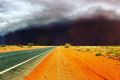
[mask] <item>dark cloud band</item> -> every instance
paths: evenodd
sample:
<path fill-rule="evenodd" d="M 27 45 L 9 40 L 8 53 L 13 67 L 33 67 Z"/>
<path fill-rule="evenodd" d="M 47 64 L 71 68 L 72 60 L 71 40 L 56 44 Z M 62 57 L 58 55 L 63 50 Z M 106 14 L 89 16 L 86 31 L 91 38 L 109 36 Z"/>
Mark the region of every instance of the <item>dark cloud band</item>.
<path fill-rule="evenodd" d="M 119 21 L 120 15 L 120 7 L 119 5 L 120 1 L 114 0 L 114 1 L 112 0 L 108 2 L 107 0 L 106 1 L 104 0 L 99 1 L 93 0 L 59 0 L 0 0 L 0 35 L 3 35 L 7 33 L 12 32 L 17 30 L 26 28 L 30 27 L 29 25 L 37 24 L 41 25 L 42 24 L 47 24 L 56 21 L 58 21 L 65 18 L 66 19 L 70 20 L 74 20 L 80 18 L 90 18 L 98 15 L 102 15 L 106 17 L 106 18 L 113 19 L 118 19 Z"/>

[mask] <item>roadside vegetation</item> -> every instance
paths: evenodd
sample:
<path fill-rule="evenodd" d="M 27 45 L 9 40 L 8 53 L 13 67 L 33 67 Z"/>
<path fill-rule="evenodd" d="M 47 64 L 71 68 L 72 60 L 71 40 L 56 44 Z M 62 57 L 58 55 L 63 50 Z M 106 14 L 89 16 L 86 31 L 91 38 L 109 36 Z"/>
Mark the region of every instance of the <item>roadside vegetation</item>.
<path fill-rule="evenodd" d="M 0 45 L 0 47 L 6 47 L 6 45 Z"/>
<path fill-rule="evenodd" d="M 94 55 L 98 56 L 102 56 L 102 53 L 97 53 Z"/>
<path fill-rule="evenodd" d="M 98 47 L 89 47 L 89 50 L 88 49 L 87 47 L 86 51 L 93 51 L 91 52 L 95 53 L 95 56 L 103 56 L 109 59 L 120 60 L 120 47 L 118 46 L 101 46 L 103 47 L 100 46 Z"/>
<path fill-rule="evenodd" d="M 77 51 L 86 52 L 92 53 L 96 56 L 101 56 L 105 57 L 109 59 L 119 60 L 120 62 L 120 46 L 73 46 L 73 49 Z M 68 48 L 72 45 L 69 44 L 65 44 L 65 48 Z"/>
<path fill-rule="evenodd" d="M 6 49 L 6 45 L 0 45 L 0 50 L 3 49 L 5 50 Z"/>
<path fill-rule="evenodd" d="M 25 48 L 23 47 L 28 46 L 28 48 L 30 48 L 34 46 L 34 43 L 29 43 L 27 45 L 17 44 L 16 46 L 21 48 Z"/>
<path fill-rule="evenodd" d="M 69 43 L 65 43 L 64 47 L 67 48 L 69 48 L 73 46 Z"/>
<path fill-rule="evenodd" d="M 21 48 L 25 47 L 21 44 L 17 44 L 16 46 Z"/>
<path fill-rule="evenodd" d="M 30 48 L 34 46 L 34 43 L 28 43 L 28 48 Z"/>

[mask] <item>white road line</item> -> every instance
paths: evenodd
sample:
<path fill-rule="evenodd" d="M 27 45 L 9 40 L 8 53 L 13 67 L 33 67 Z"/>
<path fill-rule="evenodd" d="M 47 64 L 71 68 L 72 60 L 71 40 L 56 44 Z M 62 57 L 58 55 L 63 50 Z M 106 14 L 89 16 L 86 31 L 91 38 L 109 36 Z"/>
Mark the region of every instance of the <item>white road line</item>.
<path fill-rule="evenodd" d="M 46 51 L 36 56 L 25 61 L 14 66 L 7 69 L 0 72 L 0 75 L 5 73 L 6 72 L 10 71 L 10 70 L 15 68 L 31 60 L 37 58 L 37 57 L 42 55 L 43 54 L 47 53 L 49 51 Z"/>

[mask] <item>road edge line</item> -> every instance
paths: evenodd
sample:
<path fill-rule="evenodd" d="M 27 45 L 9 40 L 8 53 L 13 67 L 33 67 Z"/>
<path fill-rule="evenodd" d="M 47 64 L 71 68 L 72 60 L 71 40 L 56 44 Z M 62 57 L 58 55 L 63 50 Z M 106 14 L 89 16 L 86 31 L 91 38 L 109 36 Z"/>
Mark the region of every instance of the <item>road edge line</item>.
<path fill-rule="evenodd" d="M 13 66 L 14 67 L 11 67 L 7 69 L 0 72 L 0 76 L 1 75 L 17 67 L 19 67 L 19 66 L 24 64 L 27 63 L 27 62 L 32 60 L 42 55 L 43 54 L 47 53 L 48 52 L 50 51 L 46 51 L 36 56 L 29 59 L 18 64 Z"/>

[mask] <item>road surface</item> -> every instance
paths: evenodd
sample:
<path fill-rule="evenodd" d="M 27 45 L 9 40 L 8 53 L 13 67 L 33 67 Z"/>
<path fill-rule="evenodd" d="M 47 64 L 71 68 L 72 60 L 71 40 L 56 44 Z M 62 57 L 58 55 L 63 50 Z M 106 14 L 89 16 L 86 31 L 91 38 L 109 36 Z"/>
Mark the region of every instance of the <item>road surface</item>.
<path fill-rule="evenodd" d="M 45 54 L 49 52 L 52 48 L 42 48 L 40 49 L 34 49 L 30 50 L 18 51 L 3 53 L 3 55 L 1 52 L 0 57 L 0 75 L 8 71 L 21 65 L 37 57 Z"/>

